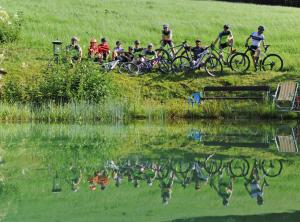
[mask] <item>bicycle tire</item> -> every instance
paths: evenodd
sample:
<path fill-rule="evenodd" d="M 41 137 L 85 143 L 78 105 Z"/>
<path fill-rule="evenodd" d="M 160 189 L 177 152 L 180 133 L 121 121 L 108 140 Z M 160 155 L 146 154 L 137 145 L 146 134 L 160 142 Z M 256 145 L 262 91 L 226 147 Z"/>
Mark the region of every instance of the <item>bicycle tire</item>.
<path fill-rule="evenodd" d="M 223 161 L 219 159 L 208 159 L 210 160 L 206 160 L 204 165 L 204 169 L 206 170 L 208 174 L 214 174 L 220 171 L 221 168 L 223 164 Z"/>
<path fill-rule="evenodd" d="M 190 61 L 187 57 L 183 56 L 178 56 L 177 58 L 176 56 L 172 62 L 172 72 L 176 74 L 183 72 L 186 73 L 189 69 L 190 71 Z"/>
<path fill-rule="evenodd" d="M 156 51 L 158 55 L 167 60 L 171 62 L 172 61 L 172 57 L 168 51 L 162 48 L 158 48 L 160 49 L 154 50 Z"/>
<path fill-rule="evenodd" d="M 158 69 L 161 73 L 166 74 L 171 72 L 172 71 L 171 68 L 172 62 L 169 62 L 171 61 L 164 59 L 166 58 L 161 57 L 161 59 L 159 61 L 158 65 Z"/>
<path fill-rule="evenodd" d="M 281 71 L 283 68 L 283 60 L 279 55 L 275 54 L 271 54 L 267 55 L 263 60 L 262 63 L 262 69 L 265 71 Z M 276 63 L 280 65 L 278 67 L 277 69 L 273 69 L 273 67 L 277 64 L 273 61 L 276 58 L 277 59 L 279 63 Z M 270 62 L 270 64 L 268 64 L 270 59 L 272 60 Z M 270 69 L 267 68 L 270 67 Z M 270 58 L 274 58 L 272 59 Z"/>
<path fill-rule="evenodd" d="M 249 163 L 246 159 L 242 158 L 238 158 L 231 160 L 229 163 L 229 170 L 231 174 L 232 175 L 236 177 L 244 177 L 248 175 L 249 169 L 250 168 Z M 236 167 L 236 164 L 234 164 L 234 160 L 235 161 L 238 160 L 242 161 L 242 165 L 243 169 L 242 167 L 241 173 L 237 173 L 234 167 Z"/>
<path fill-rule="evenodd" d="M 222 76 L 223 72 L 223 66 L 219 59 L 214 55 L 212 53 L 205 61 L 205 70 L 207 74 L 213 77 Z"/>
<path fill-rule="evenodd" d="M 245 72 L 249 69 L 250 65 L 250 61 L 249 56 L 243 53 L 235 53 L 231 58 L 229 63 L 231 70 L 239 72 Z M 236 65 L 239 65 L 240 69 L 237 69 L 238 66 Z"/>
<path fill-rule="evenodd" d="M 281 174 L 283 166 L 282 161 L 280 160 L 264 160 L 262 162 L 262 167 L 263 173 L 269 177 L 275 177 Z M 266 165 L 267 163 L 271 163 L 271 161 L 273 162 L 274 161 L 278 163 L 279 165 L 277 166 L 279 166 L 278 170 L 273 173 L 270 173 L 268 169 L 265 167 L 267 167 Z"/>

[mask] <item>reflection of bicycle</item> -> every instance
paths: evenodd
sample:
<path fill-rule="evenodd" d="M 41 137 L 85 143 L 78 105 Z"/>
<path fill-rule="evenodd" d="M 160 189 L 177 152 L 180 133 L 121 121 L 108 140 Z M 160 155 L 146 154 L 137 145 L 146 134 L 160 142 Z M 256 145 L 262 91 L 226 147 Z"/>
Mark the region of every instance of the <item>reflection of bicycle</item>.
<path fill-rule="evenodd" d="M 271 54 L 267 54 L 268 49 L 271 45 L 266 45 L 264 51 L 265 52 L 261 52 L 259 60 L 258 59 L 256 70 L 273 71 L 281 71 L 283 67 L 283 59 L 278 55 L 273 53 Z M 231 58 L 229 62 L 230 66 L 233 71 L 241 72 L 245 72 L 249 69 L 250 65 L 250 60 L 248 55 L 247 54 L 249 51 L 256 52 L 248 46 L 245 52 L 236 52 Z"/>

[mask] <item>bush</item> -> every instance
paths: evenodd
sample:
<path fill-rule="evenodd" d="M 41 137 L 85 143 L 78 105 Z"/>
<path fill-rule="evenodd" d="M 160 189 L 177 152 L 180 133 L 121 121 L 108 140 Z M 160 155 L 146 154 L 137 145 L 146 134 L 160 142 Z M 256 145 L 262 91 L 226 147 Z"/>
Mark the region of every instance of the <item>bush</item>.
<path fill-rule="evenodd" d="M 0 43 L 6 43 L 16 41 L 19 37 L 23 21 L 23 17 L 21 12 L 18 12 L 13 15 L 11 15 L 8 13 L 0 6 Z"/>
<path fill-rule="evenodd" d="M 43 73 L 36 75 L 16 76 L 18 75 L 8 75 L 5 79 L 1 96 L 2 100 L 9 102 L 17 102 L 39 104 L 52 102 L 56 103 L 63 104 L 73 101 L 85 101 L 91 103 L 102 103 L 112 91 L 112 82 L 109 75 L 105 75 L 100 73 L 97 65 L 89 62 L 82 62 L 77 64 L 72 68 L 69 64 L 55 65 Z"/>

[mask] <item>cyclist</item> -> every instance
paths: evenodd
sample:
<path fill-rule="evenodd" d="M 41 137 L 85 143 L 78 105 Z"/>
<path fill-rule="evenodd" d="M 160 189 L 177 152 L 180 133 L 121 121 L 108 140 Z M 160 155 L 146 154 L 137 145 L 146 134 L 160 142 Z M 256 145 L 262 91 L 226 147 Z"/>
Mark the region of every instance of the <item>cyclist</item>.
<path fill-rule="evenodd" d="M 157 58 L 157 54 L 156 53 L 153 49 L 153 44 L 152 43 L 148 44 L 148 45 L 146 49 L 144 49 L 143 54 L 146 59 L 147 60 L 151 60 L 155 58 Z"/>
<path fill-rule="evenodd" d="M 133 48 L 134 47 L 130 46 L 129 45 L 128 50 L 127 52 L 124 52 L 117 57 L 117 59 L 121 61 L 122 62 L 130 62 L 134 59 Z"/>
<path fill-rule="evenodd" d="M 171 197 L 175 175 L 172 171 L 166 178 L 160 177 L 159 180 L 160 180 L 161 196 L 163 204 L 166 204 L 166 206 L 171 198 Z"/>
<path fill-rule="evenodd" d="M 161 46 L 162 48 L 166 46 L 166 45 L 170 45 L 168 46 L 170 47 L 174 57 L 175 53 L 173 41 L 173 34 L 171 29 L 170 29 L 168 24 L 164 24 L 163 26 L 162 35 Z"/>
<path fill-rule="evenodd" d="M 133 53 L 136 55 L 137 55 L 143 52 L 144 48 L 140 47 L 140 41 L 139 40 L 135 40 L 134 43 Z"/>
<path fill-rule="evenodd" d="M 256 198 L 258 206 L 263 204 L 263 190 L 265 185 L 268 186 L 267 181 L 266 183 L 265 179 L 260 187 L 260 177 L 258 171 L 259 170 L 255 167 L 252 171 L 249 179 L 246 179 L 246 182 L 244 183 L 246 190 L 252 198 Z M 249 190 L 249 186 L 250 184 L 250 188 Z"/>
<path fill-rule="evenodd" d="M 104 61 L 106 61 L 108 56 L 110 52 L 110 48 L 105 38 L 104 37 L 101 39 L 101 43 L 98 46 L 99 64 L 100 62 L 100 64 Z"/>
<path fill-rule="evenodd" d="M 116 46 L 113 51 L 112 56 L 112 60 L 116 60 L 117 57 L 121 55 L 124 51 L 124 49 L 122 47 L 122 43 L 120 41 L 116 41 Z"/>
<path fill-rule="evenodd" d="M 71 188 L 73 192 L 77 192 L 79 188 L 79 185 L 81 181 L 82 177 L 82 171 L 76 167 L 72 166 L 70 169 L 71 173 Z"/>
<path fill-rule="evenodd" d="M 222 172 L 222 173 L 218 178 L 218 187 L 215 185 L 213 177 L 210 182 L 210 186 L 216 191 L 217 191 L 218 195 L 222 198 L 222 202 L 224 206 L 228 206 L 229 205 L 229 201 L 232 195 L 233 190 L 233 186 L 232 179 L 229 175 L 226 175 L 222 174 L 225 172 Z"/>
<path fill-rule="evenodd" d="M 70 56 L 71 62 L 72 63 L 80 62 L 82 58 L 82 50 L 79 44 L 78 45 L 78 41 L 79 41 L 77 37 L 73 36 L 71 39 L 71 44 L 66 47 L 66 50 L 69 56 Z"/>
<path fill-rule="evenodd" d="M 195 62 L 200 58 L 201 53 L 204 53 L 202 52 L 206 49 L 205 48 L 201 46 L 201 40 L 197 39 L 196 41 L 195 39 L 195 45 L 196 43 L 195 47 L 191 48 L 191 50 L 193 53 L 194 58 L 193 58 Z"/>
<path fill-rule="evenodd" d="M 234 52 L 233 51 L 234 38 L 232 33 L 228 24 L 225 24 L 223 27 L 223 31 L 219 33 L 218 37 L 217 38 L 214 42 L 213 45 L 217 44 L 219 41 L 219 46 L 220 50 L 223 50 L 224 48 L 229 47 L 230 49 L 230 53 Z"/>
<path fill-rule="evenodd" d="M 96 61 L 98 61 L 99 57 L 98 52 L 97 40 L 96 39 L 92 39 L 90 42 L 90 45 L 88 51 L 88 58 L 90 58 Z"/>
<path fill-rule="evenodd" d="M 264 30 L 264 27 L 261 25 L 260 25 L 257 32 L 252 32 L 250 36 L 247 39 L 245 45 L 247 47 L 249 46 L 248 43 L 251 38 L 252 41 L 250 47 L 249 47 L 251 51 L 251 55 L 253 60 L 253 62 L 256 68 L 257 68 L 257 63 L 261 52 L 260 47 L 261 42 L 263 46 L 265 49 L 265 45 L 264 42 L 265 38 L 263 34 Z"/>
<path fill-rule="evenodd" d="M 107 170 L 103 170 L 99 172 L 97 172 L 96 181 L 96 183 L 100 186 L 101 190 L 105 190 L 110 181 L 109 182 L 109 178 Z"/>

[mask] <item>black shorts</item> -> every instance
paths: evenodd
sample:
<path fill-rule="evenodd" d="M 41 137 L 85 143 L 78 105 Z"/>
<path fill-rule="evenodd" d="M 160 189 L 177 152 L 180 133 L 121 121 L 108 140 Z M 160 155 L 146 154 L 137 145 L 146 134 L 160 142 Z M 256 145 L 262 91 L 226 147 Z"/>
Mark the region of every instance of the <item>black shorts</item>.
<path fill-rule="evenodd" d="M 255 52 L 258 48 L 258 46 L 251 45 L 249 48 L 250 49 L 252 54 L 256 53 Z"/>
<path fill-rule="evenodd" d="M 163 40 L 161 46 L 163 47 L 167 45 L 169 45 L 171 48 L 173 45 L 173 44 L 172 40 Z"/>
<path fill-rule="evenodd" d="M 229 46 L 228 42 L 220 44 L 219 48 L 222 49 L 223 49 Z"/>

